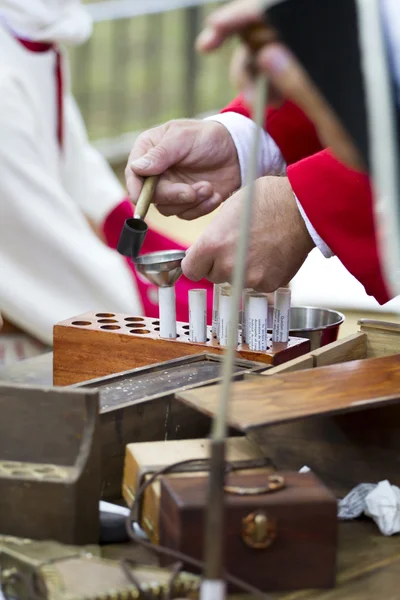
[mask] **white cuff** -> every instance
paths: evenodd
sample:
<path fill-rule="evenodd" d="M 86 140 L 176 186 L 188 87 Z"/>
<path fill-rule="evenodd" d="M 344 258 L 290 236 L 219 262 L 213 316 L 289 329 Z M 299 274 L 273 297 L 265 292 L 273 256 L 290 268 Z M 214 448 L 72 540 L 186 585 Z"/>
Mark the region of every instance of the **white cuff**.
<path fill-rule="evenodd" d="M 321 252 L 325 258 L 330 258 L 334 256 L 334 254 L 327 245 L 318 234 L 308 218 L 297 197 L 295 195 L 297 206 L 306 226 L 307 230 L 315 245 Z"/>
<path fill-rule="evenodd" d="M 252 120 L 236 112 L 229 112 L 205 118 L 211 120 L 216 121 L 224 125 L 229 132 L 235 144 L 239 160 L 241 175 L 241 182 L 242 186 L 247 184 L 248 180 L 247 175 L 248 162 L 253 143 L 256 126 Z M 270 135 L 263 130 L 261 137 L 261 145 L 258 162 L 257 178 L 268 175 L 277 176 L 282 175 L 286 173 L 286 164 L 278 147 Z"/>

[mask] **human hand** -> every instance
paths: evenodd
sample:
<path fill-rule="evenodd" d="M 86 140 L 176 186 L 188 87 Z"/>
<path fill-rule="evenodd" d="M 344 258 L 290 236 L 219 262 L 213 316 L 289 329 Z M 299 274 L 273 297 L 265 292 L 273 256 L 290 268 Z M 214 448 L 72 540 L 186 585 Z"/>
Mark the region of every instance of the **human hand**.
<path fill-rule="evenodd" d="M 255 182 L 251 230 L 247 255 L 245 287 L 264 292 L 272 292 L 289 282 L 300 268 L 314 245 L 298 209 L 295 198 L 288 179 L 284 177 L 264 177 Z M 215 283 L 231 282 L 235 262 L 237 242 L 241 225 L 245 189 L 238 192 L 225 204 L 205 231 L 188 251 L 182 263 L 183 272 L 190 280 L 197 281 L 204 277 Z"/>
<path fill-rule="evenodd" d="M 197 38 L 196 45 L 199 52 L 210 52 L 220 47 L 227 38 L 241 31 L 247 27 L 263 21 L 263 8 L 261 0 L 235 0 L 214 11 L 207 19 L 206 23 L 206 27 Z"/>
<path fill-rule="evenodd" d="M 250 56 L 250 50 L 242 45 L 237 49 L 232 61 L 231 76 L 234 84 L 244 95 L 248 103 L 252 105 L 254 93 L 254 76 L 249 73 L 249 64 L 254 65 L 255 59 L 259 70 L 267 75 L 272 92 L 271 103 L 280 104 L 282 97 L 296 103 L 315 125 L 322 143 L 331 148 L 338 158 L 349 167 L 360 170 L 365 168 L 362 157 L 331 107 L 310 78 L 305 70 L 287 48 L 277 42 L 272 29 L 266 26 L 265 38 L 270 41 L 259 51 L 256 59 Z M 202 52 L 208 52 L 217 49 L 228 37 L 242 32 L 250 26 L 265 22 L 264 12 L 268 8 L 269 0 L 236 0 L 218 9 L 208 17 L 206 29 L 201 33 L 197 41 L 197 49 Z"/>
<path fill-rule="evenodd" d="M 161 174 L 153 199 L 159 211 L 166 216 L 176 215 L 185 220 L 191 220 L 212 212 L 229 196 L 241 186 L 240 166 L 235 145 L 229 132 L 222 124 L 212 121 L 186 120 L 177 120 L 149 130 L 139 136 L 130 154 L 125 174 L 128 191 L 132 202 L 137 203 L 143 183 L 143 177 Z"/>

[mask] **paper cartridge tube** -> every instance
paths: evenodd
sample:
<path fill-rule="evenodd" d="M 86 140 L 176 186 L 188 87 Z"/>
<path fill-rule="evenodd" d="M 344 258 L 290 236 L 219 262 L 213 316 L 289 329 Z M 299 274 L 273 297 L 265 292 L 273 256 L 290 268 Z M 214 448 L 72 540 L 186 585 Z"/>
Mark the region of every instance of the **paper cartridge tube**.
<path fill-rule="evenodd" d="M 218 331 L 219 309 L 219 304 L 220 290 L 221 284 L 214 284 L 213 291 L 213 300 L 212 323 L 212 333 L 213 337 L 218 337 Z"/>
<path fill-rule="evenodd" d="M 248 306 L 249 294 L 254 293 L 254 291 L 251 287 L 243 290 L 242 299 L 242 333 L 243 343 L 249 343 L 250 338 L 249 329 L 248 310 Z"/>
<path fill-rule="evenodd" d="M 207 341 L 207 308 L 206 289 L 194 289 L 189 291 L 189 338 L 191 342 L 199 342 L 203 343 Z"/>
<path fill-rule="evenodd" d="M 175 287 L 159 287 L 159 307 L 160 329 L 160 337 L 166 339 L 174 339 L 177 337 L 176 322 L 176 309 Z"/>
<path fill-rule="evenodd" d="M 223 285 L 220 287 L 219 308 L 219 316 L 218 339 L 220 346 L 227 346 L 230 327 L 232 326 L 231 319 L 231 310 L 232 294 L 232 290 L 230 285 Z"/>
<path fill-rule="evenodd" d="M 268 311 L 268 300 L 266 294 L 249 293 L 248 298 L 248 311 L 249 343 L 249 349 L 253 351 L 267 351 L 267 333 Z"/>
<path fill-rule="evenodd" d="M 290 322 L 291 291 L 289 288 L 279 288 L 274 295 L 274 312 L 273 323 L 272 342 L 288 342 L 289 338 Z"/>

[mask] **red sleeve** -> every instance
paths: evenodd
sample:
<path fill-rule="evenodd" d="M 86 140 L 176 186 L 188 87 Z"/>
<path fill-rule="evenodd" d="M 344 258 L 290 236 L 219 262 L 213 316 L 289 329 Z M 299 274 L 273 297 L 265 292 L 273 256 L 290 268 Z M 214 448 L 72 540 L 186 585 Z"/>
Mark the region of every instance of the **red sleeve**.
<path fill-rule="evenodd" d="M 310 221 L 319 235 L 341 261 L 348 271 L 356 277 L 359 282 L 363 284 L 367 293 L 375 298 L 382 305 L 391 299 L 383 278 L 380 264 L 374 223 L 372 194 L 368 177 L 345 167 L 327 150 L 322 150 L 315 129 L 303 112 L 290 102 L 285 102 L 280 109 L 267 109 L 267 130 L 280 149 L 288 165 L 288 177 L 295 193 Z M 250 111 L 241 97 L 237 97 L 223 112 L 237 112 L 250 118 Z"/>
<path fill-rule="evenodd" d="M 267 130 L 281 151 L 285 160 L 288 165 L 292 164 L 323 149 L 317 135 L 316 131 L 313 125 L 299 108 L 291 102 L 287 101 L 279 108 L 269 108 L 266 113 L 266 122 Z M 230 104 L 221 112 L 236 112 L 247 117 L 251 117 L 251 111 L 240 96 Z"/>
<path fill-rule="evenodd" d="M 338 257 L 349 272 L 355 276 L 357 280 L 363 284 L 367 293 L 372 296 L 381 304 L 388 302 L 390 297 L 381 272 L 374 222 L 372 194 L 368 176 L 349 169 L 337 160 L 329 150 L 324 150 L 293 165 L 288 168 L 288 176 L 293 190 L 316 231 L 324 241 Z"/>

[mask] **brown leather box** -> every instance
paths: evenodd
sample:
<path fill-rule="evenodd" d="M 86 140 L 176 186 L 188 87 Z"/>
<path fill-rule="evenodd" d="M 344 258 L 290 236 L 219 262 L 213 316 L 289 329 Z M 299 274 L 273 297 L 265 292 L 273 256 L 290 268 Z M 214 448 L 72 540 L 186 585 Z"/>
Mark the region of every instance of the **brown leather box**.
<path fill-rule="evenodd" d="M 336 499 L 312 473 L 282 473 L 286 483 L 284 488 L 276 492 L 255 496 L 226 495 L 225 527 L 226 533 L 225 544 L 226 568 L 228 572 L 266 592 L 295 590 L 309 588 L 332 588 L 335 583 L 338 521 Z M 203 537 L 204 509 L 207 499 L 207 477 L 190 480 L 186 478 L 166 478 L 161 480 L 160 527 L 160 543 L 198 559 L 203 559 Z M 266 474 L 242 474 L 229 476 L 227 484 L 246 488 L 266 485 Z M 258 523 L 258 537 L 261 547 L 252 547 L 249 541 L 255 521 Z"/>

